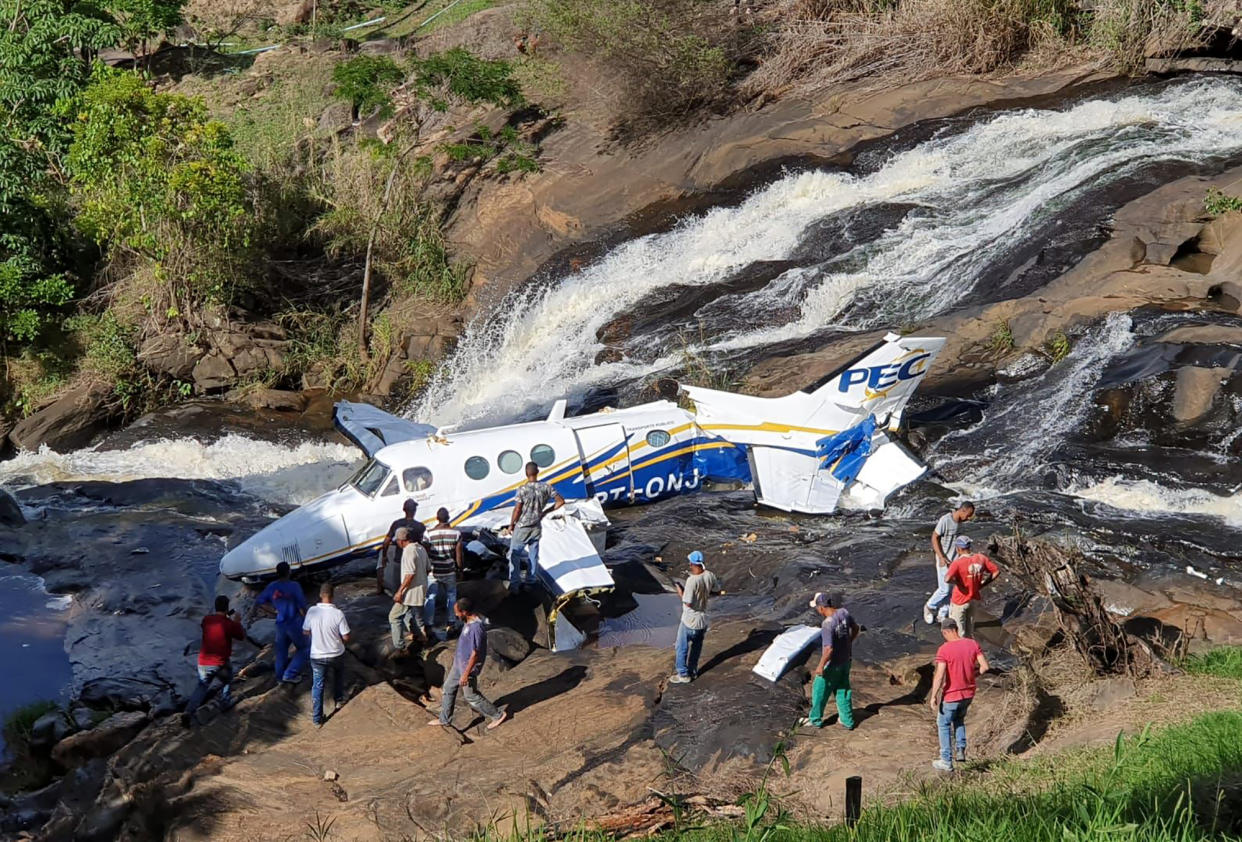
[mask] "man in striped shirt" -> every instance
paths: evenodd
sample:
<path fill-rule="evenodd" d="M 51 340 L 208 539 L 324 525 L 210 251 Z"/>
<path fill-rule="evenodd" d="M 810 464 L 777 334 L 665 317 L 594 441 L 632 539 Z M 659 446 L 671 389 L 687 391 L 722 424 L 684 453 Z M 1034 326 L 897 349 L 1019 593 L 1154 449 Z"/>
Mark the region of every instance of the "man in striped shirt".
<path fill-rule="evenodd" d="M 424 606 L 426 626 L 430 629 L 434 626 L 437 604 L 441 597 L 446 597 L 446 610 L 447 618 L 445 630 L 446 636 L 451 633 L 455 618 L 453 609 L 457 601 L 457 574 L 463 563 L 462 534 L 450 525 L 450 518 L 448 508 L 441 507 L 437 512 L 437 523 L 424 535 L 424 543 L 428 548 L 431 567 L 428 596 Z"/>

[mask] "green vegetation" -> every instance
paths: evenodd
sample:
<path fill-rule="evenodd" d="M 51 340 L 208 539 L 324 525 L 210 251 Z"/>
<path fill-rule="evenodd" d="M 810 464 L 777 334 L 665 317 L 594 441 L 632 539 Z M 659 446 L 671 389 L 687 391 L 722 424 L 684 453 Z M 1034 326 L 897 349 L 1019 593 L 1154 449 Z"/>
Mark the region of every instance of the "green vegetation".
<path fill-rule="evenodd" d="M 441 111 L 454 99 L 469 103 L 487 103 L 504 107 L 517 107 L 525 104 L 521 89 L 513 75 L 513 68 L 508 62 L 483 60 L 463 48 L 454 48 L 442 53 L 411 61 L 418 92 Z"/>
<path fill-rule="evenodd" d="M 389 56 L 360 55 L 336 65 L 331 78 L 337 83 L 336 96 L 352 103 L 355 115 L 389 117 L 394 112 L 390 93 L 404 78 L 405 74 Z"/>
<path fill-rule="evenodd" d="M 1209 214 L 1215 216 L 1236 212 L 1242 212 L 1242 198 L 1226 194 L 1218 188 L 1213 187 L 1208 190 L 1204 200 L 1204 209 Z"/>
<path fill-rule="evenodd" d="M 1015 346 L 1015 341 L 1008 321 L 1004 320 L 1000 320 L 995 325 L 991 335 L 990 346 L 993 351 L 1003 353 L 1013 350 Z"/>
<path fill-rule="evenodd" d="M 1242 647 L 1234 646 L 1219 646 L 1202 653 L 1189 656 L 1181 663 L 1182 668 L 1192 674 L 1242 680 Z"/>
<path fill-rule="evenodd" d="M 44 785 L 52 779 L 54 771 L 46 757 L 36 756 L 30 745 L 35 722 L 44 715 L 59 709 L 61 705 L 52 701 L 37 701 L 23 706 L 8 714 L 3 723 L 2 729 L 7 752 L 14 759 L 10 772 L 3 777 L 3 788 L 18 791 L 31 790 Z"/>
<path fill-rule="evenodd" d="M 1058 363 L 1067 357 L 1072 349 L 1072 345 L 1071 341 L 1063 331 L 1059 330 L 1052 334 L 1046 341 L 1044 350 L 1046 354 L 1053 363 Z"/>

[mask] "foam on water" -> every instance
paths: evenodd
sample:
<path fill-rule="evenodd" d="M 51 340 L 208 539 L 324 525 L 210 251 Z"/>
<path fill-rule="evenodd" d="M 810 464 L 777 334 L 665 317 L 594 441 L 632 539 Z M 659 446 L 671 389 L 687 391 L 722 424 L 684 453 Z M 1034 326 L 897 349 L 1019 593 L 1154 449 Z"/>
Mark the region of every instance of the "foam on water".
<path fill-rule="evenodd" d="M 999 114 L 958 134 L 934 138 L 894 156 L 874 172 L 859 175 L 818 171 L 792 174 L 753 194 L 739 205 L 685 219 L 672 230 L 626 242 L 583 270 L 517 290 L 497 310 L 469 324 L 456 352 L 408 414 L 419 420 L 444 424 L 511 419 L 562 395 L 580 395 L 593 385 L 609 385 L 677 368 L 690 352 L 736 351 L 804 338 L 828 327 L 852 330 L 894 325 L 944 312 L 976 287 L 996 260 L 1022 243 L 1023 232 L 1048 219 L 1084 191 L 1127 179 L 1137 168 L 1160 161 L 1198 162 L 1242 152 L 1242 82 L 1210 78 L 1168 85 L 1155 92 L 1084 102 L 1061 111 L 1029 109 Z M 671 286 L 711 286 L 754 262 L 789 259 L 811 224 L 837 214 L 861 212 L 895 202 L 918 206 L 897 226 L 823 266 L 795 268 L 759 290 L 718 299 L 710 306 L 732 310 L 739 328 L 687 340 L 685 349 L 667 336 L 638 335 L 624 347 L 621 361 L 596 365 L 600 328 L 629 313 L 649 294 Z M 764 320 L 771 312 L 785 313 L 780 324 Z"/>
<path fill-rule="evenodd" d="M 207 445 L 193 438 L 165 439 L 141 443 L 124 450 L 98 450 L 91 447 L 62 455 L 43 447 L 37 451 L 19 453 L 15 458 L 0 463 L 0 485 L 23 486 L 86 480 L 117 482 L 151 478 L 235 480 L 245 492 L 271 502 L 301 504 L 340 484 L 361 459 L 357 449 L 346 444 L 310 441 L 287 446 L 231 433 Z"/>
<path fill-rule="evenodd" d="M 1080 484 L 1075 483 L 1066 489 L 1066 493 L 1082 499 L 1101 503 L 1112 508 L 1156 517 L 1186 515 L 1199 515 L 1218 518 L 1231 527 L 1242 529 L 1242 491 L 1227 496 L 1217 494 L 1201 489 L 1168 487 L 1149 480 L 1128 479 L 1119 475 L 1101 480 Z"/>

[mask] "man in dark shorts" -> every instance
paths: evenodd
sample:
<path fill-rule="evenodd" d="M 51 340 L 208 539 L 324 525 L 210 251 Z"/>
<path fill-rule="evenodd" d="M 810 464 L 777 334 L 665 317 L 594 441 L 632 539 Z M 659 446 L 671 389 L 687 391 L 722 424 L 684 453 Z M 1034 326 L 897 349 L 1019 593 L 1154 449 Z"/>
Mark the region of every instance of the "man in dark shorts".
<path fill-rule="evenodd" d="M 202 640 L 197 660 L 198 684 L 188 701 L 181 718 L 182 726 L 189 727 L 194 721 L 194 714 L 207 698 L 213 682 L 220 683 L 219 704 L 221 711 L 229 710 L 233 705 L 230 686 L 233 675 L 230 662 L 233 641 L 246 639 L 244 629 L 238 620 L 236 611 L 230 610 L 228 596 L 220 595 L 215 598 L 214 613 L 207 615 L 202 621 Z"/>
<path fill-rule="evenodd" d="M 940 626 L 945 643 L 938 650 L 935 662 L 935 671 L 929 705 L 936 717 L 939 737 L 940 755 L 931 765 L 938 771 L 953 772 L 955 758 L 958 763 L 965 763 L 966 749 L 965 717 L 976 691 L 976 677 L 989 669 L 989 663 L 975 640 L 961 636 L 957 621 L 947 617 Z M 956 742 L 956 757 L 952 749 L 951 742 Z"/>
<path fill-rule="evenodd" d="M 397 529 L 404 528 L 412 530 L 412 540 L 418 543 L 422 542 L 426 527 L 416 516 L 418 505 L 416 501 L 411 498 L 404 501 L 403 506 L 403 517 L 394 520 L 391 524 L 379 551 L 376 569 L 377 594 L 385 594 L 385 572 L 388 565 L 394 563 L 400 564 L 399 554 L 390 552 Z"/>
<path fill-rule="evenodd" d="M 798 724 L 819 728 L 824 726 L 824 711 L 828 697 L 835 695 L 839 723 L 849 731 L 855 727 L 852 708 L 852 691 L 850 683 L 850 672 L 852 661 L 852 646 L 861 629 L 845 607 L 835 607 L 827 593 L 816 593 L 809 605 L 823 618 L 821 634 L 821 657 L 813 672 L 812 698 L 809 716 Z"/>

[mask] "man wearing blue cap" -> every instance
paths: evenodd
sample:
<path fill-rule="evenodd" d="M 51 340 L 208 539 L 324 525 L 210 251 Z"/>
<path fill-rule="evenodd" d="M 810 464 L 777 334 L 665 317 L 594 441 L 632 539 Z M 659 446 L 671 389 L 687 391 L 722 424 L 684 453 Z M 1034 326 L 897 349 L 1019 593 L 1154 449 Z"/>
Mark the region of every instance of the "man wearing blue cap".
<path fill-rule="evenodd" d="M 669 678 L 670 684 L 682 684 L 691 682 L 698 675 L 697 670 L 705 634 L 709 626 L 707 611 L 708 596 L 712 593 L 721 591 L 719 580 L 705 568 L 704 556 L 699 550 L 688 555 L 691 572 L 683 586 L 678 583 L 677 588 L 683 604 L 683 612 L 678 631 L 676 646 L 676 673 Z"/>

